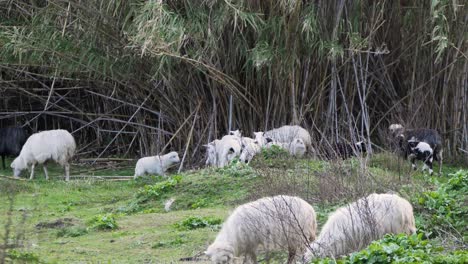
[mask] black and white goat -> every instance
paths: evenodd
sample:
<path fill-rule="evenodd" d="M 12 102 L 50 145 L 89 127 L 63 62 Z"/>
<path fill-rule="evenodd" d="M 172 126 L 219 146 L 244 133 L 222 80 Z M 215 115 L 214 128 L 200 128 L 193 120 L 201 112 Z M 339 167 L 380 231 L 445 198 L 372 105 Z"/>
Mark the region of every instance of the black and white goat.
<path fill-rule="evenodd" d="M 433 156 L 434 152 L 430 145 L 427 143 L 418 141 L 413 138 L 408 141 L 408 151 L 409 155 L 408 156 L 412 164 L 412 167 L 415 171 L 417 168 L 415 161 L 419 160 L 423 161 L 424 164 L 422 170 L 423 171 L 428 168 L 431 175 L 433 174 Z"/>
<path fill-rule="evenodd" d="M 398 143 L 402 155 L 406 160 L 410 154 L 410 150 L 409 141 L 418 142 L 428 143 L 433 152 L 433 159 L 438 161 L 439 167 L 439 175 L 441 174 L 442 168 L 442 151 L 443 153 L 442 144 L 442 139 L 440 135 L 436 130 L 432 129 L 421 128 L 417 129 L 406 129 L 400 124 L 391 124 L 389 129 L 393 137 Z"/>

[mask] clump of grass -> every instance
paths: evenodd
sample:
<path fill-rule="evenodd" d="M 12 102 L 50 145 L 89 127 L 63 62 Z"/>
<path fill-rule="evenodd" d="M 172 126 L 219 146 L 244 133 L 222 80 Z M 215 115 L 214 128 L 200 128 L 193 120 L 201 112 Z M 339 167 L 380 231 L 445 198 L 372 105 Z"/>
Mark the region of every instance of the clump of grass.
<path fill-rule="evenodd" d="M 159 241 L 154 244 L 153 244 L 151 248 L 155 249 L 157 248 L 170 247 L 179 246 L 187 242 L 187 240 L 185 237 L 181 236 L 172 240 L 166 241 Z"/>
<path fill-rule="evenodd" d="M 270 159 L 286 158 L 290 156 L 289 155 L 288 151 L 281 147 L 276 145 L 273 145 L 269 148 L 262 147 L 261 154 L 263 158 L 267 160 Z"/>
<path fill-rule="evenodd" d="M 149 200 L 155 200 L 159 199 L 162 195 L 174 189 L 179 182 L 180 184 L 180 182 L 182 178 L 180 175 L 176 175 L 178 176 L 175 176 L 170 179 L 151 185 L 146 185 L 142 188 L 139 189 L 136 196 L 141 204 Z"/>
<path fill-rule="evenodd" d="M 9 257 L 12 261 L 13 259 L 12 263 L 45 263 L 41 261 L 40 260 L 39 256 L 31 252 L 24 251 L 20 251 L 15 249 L 12 249 L 7 252 L 8 259 Z"/>
<path fill-rule="evenodd" d="M 174 227 L 179 230 L 191 230 L 208 227 L 218 229 L 223 221 L 219 218 L 194 216 L 190 216 L 185 219 L 179 222 L 174 224 Z"/>
<path fill-rule="evenodd" d="M 230 177 L 251 177 L 255 176 L 255 173 L 253 169 L 248 165 L 242 162 L 241 162 L 236 158 L 228 165 L 224 167 L 217 170 L 217 172 L 223 175 Z"/>
<path fill-rule="evenodd" d="M 118 225 L 116 220 L 116 216 L 113 214 L 105 214 L 103 215 L 98 215 L 92 218 L 88 223 L 88 224 L 91 229 L 104 230 L 113 230 L 118 228 Z"/>
<path fill-rule="evenodd" d="M 56 235 L 58 236 L 56 237 L 77 237 L 85 235 L 88 233 L 88 229 L 84 227 L 66 227 L 68 228 L 63 228 L 58 230 Z"/>

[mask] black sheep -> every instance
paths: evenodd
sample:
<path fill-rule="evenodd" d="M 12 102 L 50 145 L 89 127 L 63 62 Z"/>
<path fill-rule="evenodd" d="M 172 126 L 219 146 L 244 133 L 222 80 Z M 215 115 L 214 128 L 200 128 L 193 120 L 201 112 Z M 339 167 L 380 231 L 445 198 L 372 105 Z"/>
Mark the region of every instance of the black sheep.
<path fill-rule="evenodd" d="M 20 152 L 28 137 L 26 130 L 20 127 L 8 127 L 6 128 L 0 128 L 0 153 L 2 160 L 3 169 L 6 169 L 5 162 L 5 156 L 18 156 Z"/>

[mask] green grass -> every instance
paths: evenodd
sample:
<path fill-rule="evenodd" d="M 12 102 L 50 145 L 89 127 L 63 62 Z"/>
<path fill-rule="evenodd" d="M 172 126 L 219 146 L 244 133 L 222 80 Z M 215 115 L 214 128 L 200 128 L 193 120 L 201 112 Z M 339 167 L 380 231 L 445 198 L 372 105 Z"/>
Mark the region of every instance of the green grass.
<path fill-rule="evenodd" d="M 50 166 L 51 180 L 45 181 L 41 168 L 37 170 L 35 180 L 14 180 L 0 176 L 0 214 L 1 238 L 7 220 L 9 203 L 5 193 L 14 193 L 12 234 L 24 233 L 24 247 L 16 248 L 12 256 L 28 262 L 28 258 L 46 263 L 95 262 L 109 263 L 177 262 L 180 258 L 194 256 L 204 251 L 216 236 L 219 227 L 216 223 L 225 219 L 235 206 L 264 195 L 287 194 L 299 195 L 313 204 L 317 212 L 319 225 L 323 225 L 329 212 L 353 198 L 345 192 L 341 196 L 329 197 L 331 191 L 325 188 L 339 188 L 350 191 L 357 186 L 358 159 L 350 159 L 337 165 L 322 161 L 271 159 L 267 162 L 254 161 L 251 168 L 233 166 L 222 169 L 206 169 L 189 171 L 168 177 L 148 176 L 137 180 L 121 181 L 79 179 L 68 182 L 63 181 L 61 169 L 54 165 Z M 368 172 L 371 178 L 368 191 L 401 191 L 407 198 L 420 189 L 419 193 L 434 186 L 427 174 L 411 171 L 409 162 L 397 166 L 384 154 L 379 154 L 370 159 Z M 72 166 L 72 175 L 82 174 L 107 176 L 132 175 L 133 167 L 90 171 L 88 166 Z M 446 165 L 444 169 L 444 176 L 439 178 L 440 182 L 446 182 L 448 173 L 456 171 L 461 167 Z M 170 198 L 174 199 L 171 212 L 164 212 L 164 202 Z M 112 216 L 111 224 L 114 228 L 95 228 L 96 222 L 105 226 L 110 222 L 105 216 Z M 332 177 L 340 183 L 332 185 L 326 181 Z M 10 170 L 1 170 L 0 175 L 11 175 Z M 191 228 L 176 228 L 178 223 Z M 148 189 L 151 195 L 146 197 Z"/>

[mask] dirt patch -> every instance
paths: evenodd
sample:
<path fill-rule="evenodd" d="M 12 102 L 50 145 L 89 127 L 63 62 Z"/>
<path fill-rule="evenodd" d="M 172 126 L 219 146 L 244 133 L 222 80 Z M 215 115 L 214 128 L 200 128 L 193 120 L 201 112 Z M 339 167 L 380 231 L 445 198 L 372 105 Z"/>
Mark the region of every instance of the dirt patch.
<path fill-rule="evenodd" d="M 73 226 L 75 225 L 76 219 L 70 218 L 62 218 L 53 221 L 47 222 L 40 222 L 35 226 L 37 229 L 52 228 L 61 228 Z"/>

